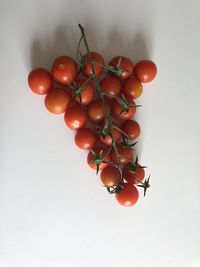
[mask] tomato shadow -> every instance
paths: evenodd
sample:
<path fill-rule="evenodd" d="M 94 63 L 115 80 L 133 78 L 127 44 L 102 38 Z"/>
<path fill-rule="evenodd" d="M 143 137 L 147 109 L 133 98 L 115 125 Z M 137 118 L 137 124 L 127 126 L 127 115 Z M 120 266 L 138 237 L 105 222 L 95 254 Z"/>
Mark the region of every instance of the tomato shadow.
<path fill-rule="evenodd" d="M 132 59 L 134 63 L 135 63 L 142 59 L 148 58 L 152 58 L 153 50 L 152 39 L 147 35 L 143 29 L 140 29 L 136 32 L 130 34 L 126 34 L 119 29 L 114 28 L 110 29 L 106 32 L 97 32 L 98 26 L 97 22 L 95 22 L 95 18 L 88 20 L 83 25 L 89 44 L 91 50 L 94 50 L 103 54 L 107 64 L 111 58 L 117 55 L 121 55 L 126 56 Z M 75 58 L 77 46 L 80 36 L 80 32 L 78 26 L 73 23 L 68 22 L 66 28 L 66 23 L 59 25 L 55 31 L 49 34 L 47 33 L 42 36 L 36 36 L 32 41 L 30 56 L 30 69 L 38 67 L 43 67 L 50 70 L 52 63 L 56 57 L 63 55 L 69 55 Z M 142 150 L 143 143 L 142 142 L 142 133 L 135 148 L 136 149 L 135 154 L 140 157 Z M 140 107 L 133 119 L 137 121 L 141 121 L 140 114 Z M 136 104 L 140 104 L 140 99 L 136 100 Z M 83 47 L 83 53 L 85 50 L 83 45 Z"/>
<path fill-rule="evenodd" d="M 71 55 L 75 54 L 75 50 L 74 48 L 77 43 L 77 41 L 75 35 L 70 29 L 70 38 L 68 35 L 66 31 L 66 27 L 64 25 L 58 27 L 52 35 L 52 32 L 50 36 L 46 35 L 46 36 L 42 38 L 36 37 L 35 38 L 32 42 L 32 44 L 30 56 L 30 62 L 31 68 L 42 67 L 50 69 L 52 64 L 52 63 L 56 57 L 67 54 Z"/>

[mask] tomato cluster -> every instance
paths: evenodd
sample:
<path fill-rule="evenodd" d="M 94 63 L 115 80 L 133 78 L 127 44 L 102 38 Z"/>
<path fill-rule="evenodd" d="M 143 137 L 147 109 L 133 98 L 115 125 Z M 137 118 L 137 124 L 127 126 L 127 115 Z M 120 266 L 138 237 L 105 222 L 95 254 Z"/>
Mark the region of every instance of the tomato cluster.
<path fill-rule="evenodd" d="M 52 65 L 51 71 L 41 68 L 32 69 L 28 77 L 28 82 L 29 86 L 34 93 L 41 95 L 45 95 L 44 103 L 48 111 L 54 114 L 64 114 L 64 119 L 66 126 L 75 131 L 75 144 L 81 149 L 88 151 L 87 161 L 88 165 L 98 173 L 100 171 L 100 178 L 102 183 L 107 189 L 109 193 L 114 193 L 118 202 L 125 206 L 130 206 L 136 203 L 139 197 L 137 185 L 145 189 L 150 186 L 147 181 L 143 182 L 145 175 L 144 166 L 138 163 L 138 159 L 133 148 L 141 132 L 140 126 L 137 121 L 132 119 L 137 110 L 135 99 L 141 96 L 143 89 L 142 83 L 146 83 L 153 80 L 157 71 L 156 65 L 150 60 L 143 60 L 134 65 L 130 59 L 124 56 L 116 56 L 106 65 L 103 56 L 96 52 L 92 51 L 85 54 L 78 62 L 69 56 L 61 56 L 55 59 Z"/>

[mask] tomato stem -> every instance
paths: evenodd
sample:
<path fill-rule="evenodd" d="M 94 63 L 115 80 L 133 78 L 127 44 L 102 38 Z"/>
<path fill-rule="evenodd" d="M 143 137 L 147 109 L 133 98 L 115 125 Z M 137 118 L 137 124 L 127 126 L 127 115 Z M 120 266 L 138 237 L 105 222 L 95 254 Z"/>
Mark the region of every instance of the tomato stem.
<path fill-rule="evenodd" d="M 111 118 L 108 106 L 105 100 L 103 91 L 102 90 L 98 79 L 95 73 L 94 65 L 95 63 L 92 58 L 91 53 L 86 37 L 84 29 L 81 24 L 77 25 L 79 26 L 82 35 L 80 40 L 83 40 L 88 56 L 89 61 L 91 65 L 92 72 L 94 76 L 94 80 L 95 86 L 98 92 L 104 107 L 106 115 L 107 118 L 108 116 L 109 125 L 110 125 L 112 141 L 112 145 L 117 157 L 119 168 L 121 171 L 122 169 L 122 165 L 120 160 L 120 156 L 118 152 L 116 144 L 114 139 L 113 128 L 112 118 Z M 79 47 L 80 49 L 80 46 Z"/>
<path fill-rule="evenodd" d="M 81 38 L 79 40 L 76 54 L 76 59 L 78 62 L 78 57 L 80 53 L 80 49 L 81 43 L 83 39 L 83 36 L 81 36 Z"/>

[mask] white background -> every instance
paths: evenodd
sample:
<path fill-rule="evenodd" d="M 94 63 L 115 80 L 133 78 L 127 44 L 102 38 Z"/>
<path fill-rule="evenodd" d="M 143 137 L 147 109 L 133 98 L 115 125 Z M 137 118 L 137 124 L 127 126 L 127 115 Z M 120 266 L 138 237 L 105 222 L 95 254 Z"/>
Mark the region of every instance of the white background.
<path fill-rule="evenodd" d="M 0 7 L 0 130 L 0 267 L 134 267 L 200 267 L 200 261 L 200 174 L 199 161 L 200 111 L 199 107 L 200 89 L 200 43 L 199 32 L 200 18 L 199 14 L 200 4 L 198 0 L 141 1 L 133 0 L 94 1 L 58 0 L 53 1 L 25 0 L 0 0 Z M 50 67 L 54 57 L 64 54 L 74 55 L 80 34 L 77 23 L 82 23 L 86 30 L 91 48 L 104 54 L 107 60 L 116 55 L 127 55 L 135 62 L 144 58 L 154 59 L 158 67 L 158 75 L 155 81 L 145 86 L 143 96 L 136 102 L 143 105 L 137 114 L 142 130 L 138 151 L 142 164 L 148 165 L 147 174 L 152 174 L 151 187 L 146 197 L 141 196 L 137 205 L 131 208 L 125 208 L 119 205 L 113 196 L 108 195 L 93 171 L 86 165 L 86 154 L 75 147 L 72 133 L 64 124 L 62 115 L 51 115 L 44 107 L 43 98 L 32 93 L 27 86 L 27 75 L 33 67 Z"/>

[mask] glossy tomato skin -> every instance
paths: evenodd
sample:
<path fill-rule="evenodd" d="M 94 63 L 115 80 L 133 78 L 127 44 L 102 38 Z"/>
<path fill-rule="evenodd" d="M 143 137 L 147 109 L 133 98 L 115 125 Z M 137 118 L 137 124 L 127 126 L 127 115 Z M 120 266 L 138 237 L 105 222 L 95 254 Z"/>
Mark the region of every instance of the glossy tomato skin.
<path fill-rule="evenodd" d="M 29 86 L 33 92 L 40 95 L 44 95 L 48 93 L 53 86 L 53 78 L 50 72 L 47 70 L 43 68 L 35 68 L 37 69 L 33 69 L 29 74 L 28 78 L 28 82 Z"/>
<path fill-rule="evenodd" d="M 75 80 L 78 73 L 78 66 L 75 60 L 69 56 L 61 56 L 57 58 L 56 58 L 52 66 L 52 74 L 55 80 L 59 83 L 65 85 L 69 85 Z"/>
<path fill-rule="evenodd" d="M 135 75 L 138 79 L 140 81 L 143 83 L 147 83 L 153 80 L 155 77 L 157 73 L 157 69 L 156 65 L 153 61 L 149 60 L 143 60 L 139 62 L 135 65 L 134 73 Z"/>
<path fill-rule="evenodd" d="M 134 172 L 132 172 L 130 167 L 129 166 L 125 166 L 123 169 L 122 173 L 123 177 L 124 178 L 126 182 L 133 184 L 137 184 L 142 181 L 144 180 L 145 174 L 144 168 L 139 168 Z"/>
<path fill-rule="evenodd" d="M 109 99 L 113 99 L 113 96 L 119 96 L 121 93 L 122 88 L 121 81 L 116 77 L 112 75 L 110 75 L 101 80 L 100 85 L 104 93 L 106 93 L 105 96 L 105 98 Z M 107 94 L 109 95 L 106 95 Z"/>
<path fill-rule="evenodd" d="M 116 186 L 120 183 L 121 179 L 121 174 L 118 168 L 112 165 L 109 165 L 105 167 L 102 171 L 100 175 L 101 180 L 104 185 L 108 187 L 115 186 Z"/>
<path fill-rule="evenodd" d="M 105 158 L 103 159 L 109 163 L 101 163 L 99 167 L 99 170 L 102 170 L 110 163 L 111 159 L 110 155 L 109 154 L 107 155 L 108 150 L 101 146 L 97 146 L 93 148 L 93 151 L 96 153 L 100 153 L 101 150 L 102 152 L 102 157 Z M 88 153 L 87 160 L 88 164 L 92 169 L 96 170 L 97 168 L 96 169 L 96 164 L 92 162 L 91 162 L 94 158 L 94 157 L 91 151 Z"/>
<path fill-rule="evenodd" d="M 132 149 L 122 146 L 118 144 L 117 145 L 118 154 L 120 155 L 120 161 L 123 166 L 128 165 L 132 160 L 133 156 L 133 152 Z M 112 149 L 110 154 L 112 159 L 113 163 L 117 165 L 118 164 L 118 160 L 114 149 Z"/>
<path fill-rule="evenodd" d="M 129 139 L 132 140 L 137 139 L 139 137 L 141 130 L 139 124 L 134 120 L 126 120 L 122 125 L 122 131 L 126 133 L 127 134 Z"/>
<path fill-rule="evenodd" d="M 70 129 L 77 130 L 81 128 L 86 124 L 87 120 L 87 115 L 85 111 L 79 106 L 73 106 L 69 108 L 65 113 L 64 119 L 66 124 Z"/>
<path fill-rule="evenodd" d="M 77 146 L 81 149 L 86 150 L 91 148 L 96 144 L 97 140 L 97 135 L 94 131 L 89 128 L 83 128 L 79 130 L 78 130 L 75 136 L 75 142 Z"/>
<path fill-rule="evenodd" d="M 121 120 L 127 120 L 131 118 L 136 112 L 136 107 L 134 106 L 129 108 L 129 110 L 127 112 L 125 111 L 121 113 L 121 106 L 118 101 L 114 100 L 113 101 L 111 105 L 111 110 L 113 115 L 117 118 Z M 129 104 L 131 104 L 135 105 L 135 103 L 132 99 L 128 98 L 127 100 Z"/>
<path fill-rule="evenodd" d="M 133 185 L 129 183 L 124 183 L 123 186 L 122 190 L 117 194 L 115 196 L 118 202 L 122 205 L 126 207 L 129 207 L 137 203 L 139 197 L 139 193 L 136 187 Z"/>
<path fill-rule="evenodd" d="M 95 93 L 94 88 L 92 84 L 93 83 L 87 82 L 87 84 L 83 87 L 85 87 L 84 91 L 79 95 L 81 96 L 79 98 L 79 96 L 75 97 L 75 92 L 72 88 L 71 93 L 72 98 L 74 98 L 76 102 L 83 105 L 87 105 L 93 100 Z M 84 85 L 84 84 L 86 81 L 86 79 L 78 79 L 76 82 L 76 86 L 79 88 Z M 81 97 L 81 100 L 80 102 L 80 98 Z"/>
<path fill-rule="evenodd" d="M 126 79 L 122 87 L 122 89 L 123 93 L 126 98 L 136 99 L 141 96 L 141 95 L 143 91 L 143 87 L 140 81 L 134 77 L 128 77 L 130 78 Z"/>
<path fill-rule="evenodd" d="M 129 58 L 123 56 L 117 56 L 115 57 L 110 61 L 109 65 L 112 66 L 116 67 L 119 61 L 120 57 L 121 57 L 121 63 L 120 65 L 123 70 L 120 76 L 120 78 L 124 80 L 131 76 L 133 72 L 134 66 L 132 62 Z"/>
<path fill-rule="evenodd" d="M 110 134 L 107 134 L 109 135 L 105 135 L 107 136 L 103 139 L 101 135 L 99 137 L 101 142 L 107 146 L 111 146 L 112 144 L 112 138 Z M 113 134 L 115 143 L 116 142 L 121 138 L 121 134 L 120 131 L 115 128 L 113 128 Z"/>
<path fill-rule="evenodd" d="M 104 120 L 105 118 L 105 109 L 103 104 L 101 100 L 99 99 L 92 101 L 88 106 L 87 113 L 90 120 L 96 123 L 98 123 Z"/>
<path fill-rule="evenodd" d="M 96 52 L 92 51 L 91 54 L 93 61 L 98 63 L 100 64 L 94 64 L 94 70 L 97 77 L 98 77 L 103 73 L 104 67 L 101 65 L 104 65 L 105 62 L 103 56 Z M 84 57 L 84 58 L 86 65 L 84 69 L 83 70 L 84 75 L 88 77 L 89 77 L 93 74 L 92 72 L 92 68 L 90 63 L 89 60 L 88 54 L 87 53 Z"/>
<path fill-rule="evenodd" d="M 65 112 L 69 106 L 70 105 L 70 101 L 71 99 L 69 94 L 65 89 L 61 88 L 57 88 L 50 90 L 50 91 L 45 98 L 45 105 L 48 111 L 54 114 L 61 114 Z"/>

